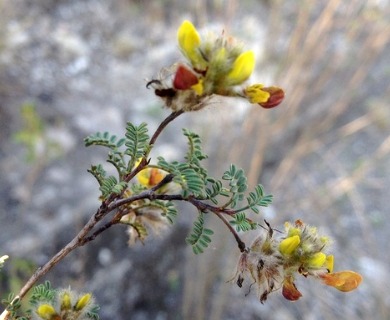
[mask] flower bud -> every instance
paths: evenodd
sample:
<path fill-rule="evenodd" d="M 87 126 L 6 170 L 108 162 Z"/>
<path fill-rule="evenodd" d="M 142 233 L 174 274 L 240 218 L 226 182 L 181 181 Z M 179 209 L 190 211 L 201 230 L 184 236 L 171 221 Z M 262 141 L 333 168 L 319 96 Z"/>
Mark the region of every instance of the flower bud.
<path fill-rule="evenodd" d="M 200 36 L 196 29 L 192 23 L 186 20 L 182 24 L 179 28 L 177 34 L 179 45 L 183 51 L 183 52 L 188 58 L 191 62 L 193 66 L 198 67 L 204 63 L 204 59 L 198 50 L 201 42 Z"/>
<path fill-rule="evenodd" d="M 59 317 L 56 311 L 52 305 L 47 304 L 43 304 L 39 306 L 36 311 L 39 317 L 44 320 L 55 320 L 59 319 Z"/>
<path fill-rule="evenodd" d="M 252 73 L 254 69 L 255 63 L 255 56 L 253 51 L 247 51 L 240 54 L 236 59 L 233 64 L 232 69 L 228 75 L 227 74 L 227 79 L 230 85 L 238 85 L 242 83 L 248 79 Z"/>
<path fill-rule="evenodd" d="M 298 235 L 294 235 L 296 236 L 289 237 L 281 241 L 279 247 L 279 251 L 284 255 L 291 255 L 299 245 L 300 243 L 300 238 Z"/>
<path fill-rule="evenodd" d="M 87 293 L 89 294 L 85 294 L 77 301 L 75 306 L 74 309 L 78 311 L 84 309 L 87 304 L 91 301 L 92 295 L 93 294 Z"/>

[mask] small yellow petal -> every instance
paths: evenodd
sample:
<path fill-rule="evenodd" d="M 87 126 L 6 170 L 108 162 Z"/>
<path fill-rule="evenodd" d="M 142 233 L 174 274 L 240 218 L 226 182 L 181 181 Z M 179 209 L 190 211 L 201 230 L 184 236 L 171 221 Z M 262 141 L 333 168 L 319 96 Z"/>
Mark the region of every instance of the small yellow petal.
<path fill-rule="evenodd" d="M 203 58 L 198 50 L 199 46 L 200 46 L 201 40 L 200 36 L 193 24 L 189 20 L 185 20 L 181 25 L 178 30 L 177 34 L 179 45 L 192 64 L 196 66 L 204 61 Z"/>
<path fill-rule="evenodd" d="M 92 294 L 88 293 L 88 294 L 83 295 L 77 302 L 74 308 L 77 311 L 82 310 L 90 301 L 92 297 Z"/>
<path fill-rule="evenodd" d="M 281 241 L 279 247 L 279 251 L 284 255 L 288 255 L 292 254 L 299 245 L 300 243 L 300 237 L 297 235 L 293 235 L 295 236 L 289 237 Z"/>
<path fill-rule="evenodd" d="M 68 292 L 65 292 L 62 296 L 61 301 L 62 299 L 61 304 L 61 310 L 70 310 L 71 308 L 71 298 Z"/>
<path fill-rule="evenodd" d="M 325 254 L 321 252 L 319 252 L 310 257 L 310 258 L 307 265 L 308 265 L 309 268 L 321 268 L 324 264 L 325 263 L 327 258 Z"/>
<path fill-rule="evenodd" d="M 201 78 L 196 85 L 191 86 L 191 90 L 192 88 L 196 93 L 199 97 L 200 96 L 203 94 L 204 87 L 203 86 L 203 81 Z"/>
<path fill-rule="evenodd" d="M 150 173 L 150 169 L 144 169 L 140 171 L 136 176 L 138 180 L 138 182 L 142 185 L 147 187 L 149 184 Z"/>
<path fill-rule="evenodd" d="M 57 315 L 57 313 L 54 308 L 54 307 L 48 304 L 41 304 L 37 309 L 37 313 L 40 318 L 46 320 L 51 320 L 56 319 Z"/>
<path fill-rule="evenodd" d="M 328 255 L 326 258 L 325 266 L 331 274 L 333 272 L 334 264 L 334 256 L 332 255 Z"/>
<path fill-rule="evenodd" d="M 255 85 L 250 86 L 245 89 L 245 94 L 248 98 L 251 103 L 262 103 L 267 102 L 270 96 L 270 93 L 267 92 L 263 90 L 262 91 L 263 85 L 259 84 L 255 84 Z"/>
<path fill-rule="evenodd" d="M 227 77 L 230 85 L 238 85 L 242 83 L 249 78 L 252 73 L 254 69 L 255 63 L 255 55 L 253 51 L 247 51 L 242 53 L 238 56 L 234 62 L 231 70 Z"/>

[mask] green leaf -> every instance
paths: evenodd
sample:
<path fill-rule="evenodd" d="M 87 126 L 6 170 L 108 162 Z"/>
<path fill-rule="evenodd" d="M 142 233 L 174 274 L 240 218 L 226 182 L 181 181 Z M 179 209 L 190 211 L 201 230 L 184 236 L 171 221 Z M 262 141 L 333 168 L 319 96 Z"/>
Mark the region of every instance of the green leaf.
<path fill-rule="evenodd" d="M 102 132 L 98 132 L 90 135 L 84 139 L 85 146 L 87 147 L 93 145 L 98 145 L 110 148 L 110 149 L 115 150 L 117 149 L 117 137 L 114 135 L 110 136 L 109 132 L 100 133 Z"/>
<path fill-rule="evenodd" d="M 131 158 L 128 164 L 128 170 L 131 170 L 134 166 L 137 160 L 142 157 L 146 154 L 149 148 L 149 138 L 148 131 L 146 123 L 142 123 L 138 126 L 133 125 L 132 123 L 128 122 L 126 128 L 126 135 L 125 133 L 126 138 L 125 145 L 127 148 L 125 154 L 129 155 Z"/>
<path fill-rule="evenodd" d="M 272 195 L 264 195 L 264 190 L 263 186 L 259 184 L 255 188 L 253 192 L 250 192 L 248 198 L 247 196 L 248 207 L 257 214 L 259 211 L 257 207 L 266 207 L 270 204 L 272 203 L 273 197 Z"/>
<path fill-rule="evenodd" d="M 181 185 L 183 196 L 186 197 L 193 195 L 202 198 L 204 197 L 205 181 L 203 174 L 199 172 L 196 167 L 192 167 L 187 163 L 180 163 L 176 161 L 169 163 L 162 157 L 158 157 L 158 162 L 157 164 L 161 169 L 170 173 L 174 175 L 173 181 Z"/>
<path fill-rule="evenodd" d="M 100 187 L 101 195 L 103 200 L 108 198 L 111 194 L 119 194 L 127 188 L 127 183 L 123 181 L 119 182 L 117 180 L 114 176 L 110 176 L 102 180 L 102 183 Z"/>
<path fill-rule="evenodd" d="M 234 220 L 229 221 L 231 225 L 235 226 L 235 227 L 238 232 L 243 231 L 243 232 L 251 230 L 255 230 L 257 228 L 258 224 L 247 219 L 246 214 L 243 212 L 239 212 L 234 215 Z"/>
<path fill-rule="evenodd" d="M 207 158 L 207 155 L 202 152 L 201 143 L 202 143 L 200 138 L 198 134 L 192 132 L 186 129 L 182 129 L 184 134 L 188 139 L 188 150 L 185 159 L 187 163 L 194 164 L 199 167 L 200 165 L 200 161 L 201 161 Z"/>
<path fill-rule="evenodd" d="M 200 212 L 197 220 L 195 222 L 194 220 L 194 225 L 191 234 L 186 238 L 186 242 L 191 245 L 194 253 L 196 254 L 203 253 L 203 249 L 208 247 L 209 243 L 212 241 L 210 237 L 209 236 L 215 233 L 210 229 L 205 228 L 204 225 L 204 213 Z"/>
<path fill-rule="evenodd" d="M 32 293 L 30 298 L 30 302 L 33 306 L 37 306 L 42 302 L 52 302 L 54 299 L 56 290 L 51 287 L 51 283 L 49 281 L 45 281 L 45 283 L 44 284 L 40 284 L 34 287 L 33 288 Z"/>

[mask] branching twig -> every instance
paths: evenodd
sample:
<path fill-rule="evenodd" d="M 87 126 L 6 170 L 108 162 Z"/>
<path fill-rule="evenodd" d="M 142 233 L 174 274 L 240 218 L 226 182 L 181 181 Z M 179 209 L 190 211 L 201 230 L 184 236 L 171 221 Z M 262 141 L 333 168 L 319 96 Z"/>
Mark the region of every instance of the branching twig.
<path fill-rule="evenodd" d="M 53 268 L 56 264 L 67 256 L 71 252 L 78 247 L 82 246 L 93 240 L 99 235 L 114 225 L 119 223 L 121 218 L 127 213 L 118 209 L 125 205 L 142 199 L 174 201 L 185 201 L 190 203 L 200 211 L 205 212 L 212 212 L 226 225 L 235 238 L 241 253 L 246 250 L 245 244 L 241 239 L 236 231 L 225 218 L 224 215 L 234 215 L 236 211 L 222 207 L 218 207 L 205 203 L 202 199 L 198 199 L 194 196 L 184 197 L 180 194 L 169 195 L 156 193 L 159 189 L 173 180 L 174 174 L 168 174 L 162 181 L 155 186 L 138 194 L 126 198 L 122 198 L 123 194 L 113 194 L 104 201 L 96 212 L 74 238 L 58 252 L 43 266 L 37 269 L 28 281 L 27 281 L 11 304 L 18 299 L 22 299 L 37 281 Z M 177 111 L 170 114 L 159 126 L 151 138 L 149 144 L 151 148 L 163 130 L 168 124 L 182 114 L 184 111 Z M 148 159 L 149 151 L 147 151 L 138 166 L 122 179 L 126 182 L 132 180 L 148 163 Z M 107 222 L 99 228 L 92 232 L 99 222 L 111 212 L 117 209 L 117 213 Z M 6 320 L 10 314 L 6 309 L 0 316 L 0 320 Z"/>
<path fill-rule="evenodd" d="M 151 138 L 149 142 L 149 146 L 152 147 L 163 130 L 167 125 L 182 114 L 185 112 L 181 110 L 179 111 L 173 112 L 166 118 L 160 124 Z M 126 182 L 128 182 L 132 180 L 148 163 L 148 153 L 144 155 L 137 167 L 132 170 L 129 174 L 125 176 L 123 180 Z"/>

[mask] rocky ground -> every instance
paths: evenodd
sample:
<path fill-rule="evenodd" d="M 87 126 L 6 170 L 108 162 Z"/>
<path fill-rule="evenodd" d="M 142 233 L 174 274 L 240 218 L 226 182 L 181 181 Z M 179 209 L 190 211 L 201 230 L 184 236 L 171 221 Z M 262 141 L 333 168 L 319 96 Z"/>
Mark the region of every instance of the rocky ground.
<path fill-rule="evenodd" d="M 183 125 L 200 133 L 210 154 L 209 165 L 218 175 L 233 161 L 244 167 L 255 184 L 258 179 L 276 196 L 274 206 L 262 214 L 273 224 L 281 228 L 284 220 L 301 218 L 309 223 L 318 225 L 335 239 L 336 269 L 356 269 L 365 279 L 360 289 L 347 295 L 334 292 L 313 281 L 298 281 L 304 297 L 292 305 L 275 292 L 264 306 L 259 303 L 254 293 L 248 295 L 226 282 L 234 273 L 237 250 L 228 232 L 219 226 L 213 247 L 201 257 L 194 257 L 184 241 L 195 214 L 190 207 L 183 207 L 178 223 L 164 235 L 148 240 L 146 244 L 128 248 L 126 230 L 118 227 L 108 231 L 91 244 L 73 253 L 46 277 L 57 287 L 70 285 L 75 289 L 93 292 L 102 308 L 101 319 L 389 319 L 390 302 L 386 294 L 390 285 L 388 248 L 389 230 L 387 197 L 390 183 L 389 33 L 389 5 L 380 1 L 353 1 L 350 6 L 334 0 L 324 7 L 321 1 L 304 9 L 291 0 L 274 10 L 268 1 L 201 1 L 191 4 L 173 0 L 160 1 L 100 0 L 68 1 L 40 0 L 0 0 L 0 176 L 0 254 L 11 255 L 2 278 L 2 293 L 11 289 L 16 291 L 34 267 L 43 264 L 73 236 L 98 206 L 98 185 L 86 171 L 92 163 L 103 163 L 105 154 L 100 150 L 83 148 L 83 137 L 99 130 L 123 135 L 126 122 L 148 122 L 152 131 L 168 113 L 151 91 L 145 88 L 146 81 L 180 58 L 176 42 L 176 29 L 185 17 L 198 25 L 218 31 L 225 27 L 255 49 L 260 60 L 256 78 L 285 86 L 287 95 L 283 105 L 265 115 L 265 111 L 225 101 L 196 114 L 184 116 L 167 129 L 155 151 L 169 158 L 181 157 L 186 141 L 178 138 Z M 33 104 L 44 126 L 34 143 L 31 159 L 26 159 L 27 148 L 14 139 L 23 130 L 33 133 L 37 128 L 23 126 L 22 106 Z M 332 4 L 337 15 L 329 16 Z M 261 160 L 255 153 L 263 149 Z"/>

